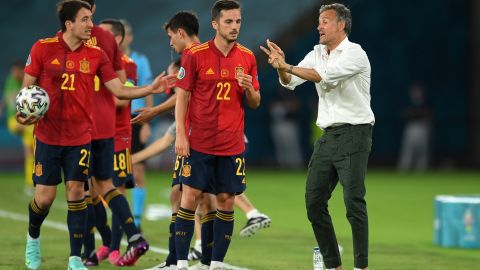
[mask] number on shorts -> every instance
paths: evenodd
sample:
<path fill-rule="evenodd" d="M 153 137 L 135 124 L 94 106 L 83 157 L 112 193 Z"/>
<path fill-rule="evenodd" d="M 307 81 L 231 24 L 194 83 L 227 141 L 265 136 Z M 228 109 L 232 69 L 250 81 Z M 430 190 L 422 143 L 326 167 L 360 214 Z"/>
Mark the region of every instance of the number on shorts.
<path fill-rule="evenodd" d="M 238 158 L 240 157 L 236 158 L 235 162 L 237 165 L 237 170 L 236 175 L 239 176 L 245 176 L 245 158 Z"/>

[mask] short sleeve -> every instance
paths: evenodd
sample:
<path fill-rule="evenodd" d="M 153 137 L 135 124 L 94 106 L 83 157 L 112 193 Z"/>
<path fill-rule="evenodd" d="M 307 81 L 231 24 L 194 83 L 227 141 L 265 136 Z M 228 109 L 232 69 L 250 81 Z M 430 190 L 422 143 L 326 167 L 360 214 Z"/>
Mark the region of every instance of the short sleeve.
<path fill-rule="evenodd" d="M 176 86 L 183 89 L 187 91 L 191 91 L 193 90 L 196 77 L 195 67 L 196 59 L 195 61 L 195 56 L 189 53 L 182 55 L 181 63 L 181 67 L 178 73 L 177 78 Z"/>
<path fill-rule="evenodd" d="M 41 44 L 40 42 L 36 42 L 32 47 L 32 48 L 28 57 L 25 65 L 24 72 L 34 77 L 38 77 L 41 73 L 42 69 L 42 55 Z"/>
<path fill-rule="evenodd" d="M 113 69 L 112 65 L 106 54 L 102 49 L 101 51 L 101 55 L 100 60 L 99 67 L 97 71 L 98 76 L 99 76 L 102 83 L 105 83 L 119 77 Z"/>
<path fill-rule="evenodd" d="M 260 85 L 258 79 L 258 73 L 256 61 L 255 55 L 251 57 L 252 64 L 251 71 L 250 75 L 252 76 L 252 84 L 255 90 L 258 91 L 260 90 Z"/>

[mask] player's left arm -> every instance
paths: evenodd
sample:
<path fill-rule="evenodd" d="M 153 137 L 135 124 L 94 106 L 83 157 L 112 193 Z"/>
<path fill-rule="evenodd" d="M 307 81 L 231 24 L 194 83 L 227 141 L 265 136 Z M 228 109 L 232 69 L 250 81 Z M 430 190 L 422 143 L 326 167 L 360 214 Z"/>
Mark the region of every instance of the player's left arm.
<path fill-rule="evenodd" d="M 250 108 L 255 109 L 259 107 L 260 103 L 261 95 L 260 97 L 260 92 L 253 87 L 252 82 L 252 76 L 248 74 L 242 73 L 238 73 L 237 76 L 238 83 L 244 90 L 245 91 L 247 104 Z"/>
<path fill-rule="evenodd" d="M 259 90 L 259 83 L 258 81 L 256 60 L 254 56 L 252 56 L 251 61 L 251 66 L 249 74 L 243 72 L 237 73 L 237 80 L 239 85 L 245 92 L 246 100 L 247 104 L 251 109 L 255 109 L 259 107 L 261 98 Z"/>
<path fill-rule="evenodd" d="M 33 114 L 27 117 L 23 117 L 18 111 L 16 114 L 16 119 L 19 124 L 26 125 L 36 124 L 42 117 L 41 116 L 37 116 Z M 37 80 L 37 77 L 32 76 L 27 73 L 24 73 L 24 76 L 22 84 L 22 88 L 27 86 L 36 84 Z"/>

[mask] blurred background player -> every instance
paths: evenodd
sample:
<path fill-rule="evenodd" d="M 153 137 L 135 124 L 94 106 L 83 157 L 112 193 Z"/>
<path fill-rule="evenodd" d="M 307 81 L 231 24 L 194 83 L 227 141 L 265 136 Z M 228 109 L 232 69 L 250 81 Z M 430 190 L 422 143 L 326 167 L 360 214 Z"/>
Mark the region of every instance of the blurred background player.
<path fill-rule="evenodd" d="M 132 26 L 125 20 L 121 20 L 125 27 L 125 38 L 121 46 L 123 52 L 128 56 L 136 63 L 137 67 L 138 84 L 139 86 L 151 84 L 152 79 L 152 73 L 148 58 L 143 54 L 137 51 L 132 50 L 131 46 L 134 36 Z M 138 228 L 141 228 L 141 221 L 145 206 L 146 191 L 145 186 L 145 163 L 139 163 L 133 165 L 135 187 L 132 192 L 132 207 L 135 223 Z M 151 127 L 148 122 L 132 124 L 132 154 L 144 149 L 147 142 L 151 135 Z M 140 108 L 153 106 L 153 97 L 149 96 L 147 97 L 133 100 L 131 104 L 131 118 L 134 118 L 139 113 L 135 111 Z"/>
<path fill-rule="evenodd" d="M 33 165 L 33 141 L 34 143 L 33 133 L 34 125 L 25 126 L 17 123 L 15 115 L 16 111 L 15 105 L 16 103 L 16 96 L 21 87 L 24 74 L 23 70 L 25 66 L 24 62 L 20 61 L 16 61 L 11 65 L 10 72 L 6 79 L 3 91 L 3 97 L 0 106 L 0 116 L 5 109 L 7 124 L 7 128 L 12 135 L 20 135 L 22 140 L 24 155 L 24 165 L 25 183 L 24 192 L 28 195 L 33 195 L 33 183 L 32 179 Z"/>
<path fill-rule="evenodd" d="M 115 117 L 116 109 L 114 99 L 111 93 L 107 91 L 104 84 L 102 84 L 96 79 L 94 88 L 93 127 L 91 147 L 90 168 L 90 185 L 92 194 L 92 198 L 95 198 L 93 192 L 100 194 L 108 205 L 114 214 L 121 220 L 121 224 L 126 233 L 129 244 L 125 253 L 118 259 L 117 264 L 122 265 L 134 265 L 138 258 L 144 254 L 149 248 L 148 242 L 143 238 L 135 224 L 126 198 L 115 187 L 112 180 L 113 172 L 114 143 L 115 127 Z M 112 34 L 95 25 L 90 32 L 92 36 L 87 43 L 102 48 L 111 60 L 114 69 L 125 82 L 126 79 L 125 70 L 123 70 L 121 58 L 122 54 Z M 92 4 L 92 13 L 94 13 L 96 8 L 94 0 L 85 1 Z M 135 93 L 134 96 L 139 97 L 147 96 Z M 96 256 L 94 251 L 89 251 L 92 256 Z M 162 88 L 167 85 L 163 83 Z M 162 75 L 157 79 L 163 78 Z M 89 223 L 88 227 L 93 226 Z"/>
<path fill-rule="evenodd" d="M 424 172 L 428 169 L 430 154 L 430 145 L 432 122 L 432 111 L 427 101 L 424 86 L 419 82 L 413 82 L 408 89 L 409 100 L 409 104 L 404 110 L 402 115 L 405 121 L 404 131 L 403 135 L 400 155 L 398 163 L 398 169 L 403 172 L 412 171 Z"/>
<path fill-rule="evenodd" d="M 213 40 L 193 48 L 182 59 L 182 67 L 178 74 L 175 116 L 177 122 L 176 129 L 176 153 L 185 159 L 181 168 L 182 198 L 175 225 L 175 243 L 177 254 L 177 268 L 183 270 L 188 268 L 188 250 L 194 227 L 194 214 L 203 191 L 215 194 L 217 210 L 214 221 L 212 256 L 209 269 L 221 269 L 232 237 L 234 216 L 233 209 L 235 195 L 244 191 L 246 186 L 245 175 L 244 112 L 243 105 L 244 99 L 249 108 L 256 109 L 260 104 L 260 97 L 256 61 L 252 52 L 236 42 L 241 24 L 241 14 L 240 5 L 236 0 L 216 1 L 212 9 L 212 27 L 217 31 Z"/>

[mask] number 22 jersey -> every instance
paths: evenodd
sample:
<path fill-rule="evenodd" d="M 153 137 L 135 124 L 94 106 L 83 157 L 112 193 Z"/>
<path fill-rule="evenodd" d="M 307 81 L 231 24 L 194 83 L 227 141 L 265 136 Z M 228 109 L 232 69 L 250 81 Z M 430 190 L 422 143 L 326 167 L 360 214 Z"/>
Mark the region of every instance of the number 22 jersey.
<path fill-rule="evenodd" d="M 188 135 L 191 148 L 202 153 L 225 156 L 240 154 L 245 150 L 244 137 L 244 90 L 238 85 L 237 74 L 244 73 L 253 76 L 252 83 L 255 90 L 259 92 L 256 61 L 255 57 L 251 51 L 236 42 L 226 57 L 216 47 L 211 39 L 210 41 L 194 47 L 182 56 L 182 66 L 179 72 L 176 86 L 191 92 L 187 115 L 190 131 Z"/>

